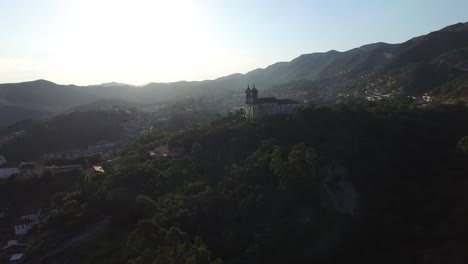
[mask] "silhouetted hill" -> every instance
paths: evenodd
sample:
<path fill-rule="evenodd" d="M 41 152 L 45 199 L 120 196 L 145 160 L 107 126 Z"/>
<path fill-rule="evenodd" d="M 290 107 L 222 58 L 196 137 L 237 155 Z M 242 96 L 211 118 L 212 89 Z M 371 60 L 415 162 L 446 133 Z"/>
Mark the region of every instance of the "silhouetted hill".
<path fill-rule="evenodd" d="M 38 80 L 36 81 L 10 84 L 0 84 L 0 125 L 6 125 L 21 120 L 46 116 L 93 100 L 93 96 L 86 91 L 81 87 L 72 85 L 68 86 L 58 85 L 52 82 L 44 80 Z"/>

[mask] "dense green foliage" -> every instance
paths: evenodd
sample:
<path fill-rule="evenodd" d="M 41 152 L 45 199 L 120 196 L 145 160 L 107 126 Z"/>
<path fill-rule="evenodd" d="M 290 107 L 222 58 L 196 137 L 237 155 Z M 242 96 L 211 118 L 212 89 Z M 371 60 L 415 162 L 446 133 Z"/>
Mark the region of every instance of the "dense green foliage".
<path fill-rule="evenodd" d="M 238 113 L 218 119 L 206 125 L 198 125 L 174 134 L 156 133 L 142 137 L 125 147 L 103 175 L 88 177 L 74 193 L 57 197 L 57 206 L 42 228 L 43 240 L 32 252 L 29 259 L 37 261 L 50 244 L 58 243 L 60 235 L 78 236 L 88 226 L 106 226 L 99 235 L 82 241 L 77 249 L 66 248 L 56 252 L 55 259 L 72 263 L 222 263 L 256 263 L 340 263 L 347 261 L 366 263 L 438 263 L 462 263 L 466 259 L 467 229 L 464 220 L 468 215 L 467 199 L 468 173 L 466 150 L 468 130 L 468 109 L 459 105 L 419 108 L 410 101 L 388 101 L 377 104 L 352 104 L 323 107 L 306 106 L 294 115 L 251 120 L 246 120 Z M 157 145 L 184 146 L 184 155 L 172 158 L 153 159 L 146 153 Z M 47 263 L 52 263 L 54 256 L 49 254 Z"/>

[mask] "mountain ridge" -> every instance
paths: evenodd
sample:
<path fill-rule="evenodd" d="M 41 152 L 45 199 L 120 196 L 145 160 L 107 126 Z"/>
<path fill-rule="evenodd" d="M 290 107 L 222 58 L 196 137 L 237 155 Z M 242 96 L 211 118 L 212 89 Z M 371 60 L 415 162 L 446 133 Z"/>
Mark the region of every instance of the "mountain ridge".
<path fill-rule="evenodd" d="M 393 93 L 416 96 L 431 92 L 454 98 L 464 94 L 464 82 L 454 85 L 452 80 L 464 80 L 463 76 L 467 72 L 452 69 L 456 67 L 463 69 L 468 68 L 468 36 L 468 23 L 457 23 L 398 44 L 379 42 L 364 45 L 345 51 L 331 51 L 303 54 L 290 61 L 277 62 L 264 68 L 258 68 L 244 74 L 236 73 L 211 80 L 195 81 L 181 81 L 169 83 L 153 82 L 140 86 L 136 86 L 114 82 L 88 86 L 64 85 L 41 79 L 29 82 L 0 84 L 0 107 L 15 106 L 27 109 L 42 109 L 55 113 L 104 99 L 123 100 L 135 103 L 158 103 L 197 97 L 201 98 L 212 97 L 228 98 L 235 104 L 241 104 L 243 99 L 242 93 L 245 85 L 254 83 L 267 95 L 273 88 L 276 94 L 294 99 L 304 99 L 313 100 L 332 93 L 367 94 L 376 92 Z M 394 78 L 394 83 L 381 83 L 385 78 Z M 445 63 L 437 63 L 436 58 L 446 58 Z M 0 113 L 0 120 L 4 119 L 4 114 Z"/>

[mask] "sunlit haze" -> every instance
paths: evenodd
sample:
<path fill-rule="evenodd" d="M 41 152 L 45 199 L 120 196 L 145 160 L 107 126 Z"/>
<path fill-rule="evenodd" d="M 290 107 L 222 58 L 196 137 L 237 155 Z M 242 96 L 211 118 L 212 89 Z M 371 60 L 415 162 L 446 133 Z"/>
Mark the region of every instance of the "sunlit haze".
<path fill-rule="evenodd" d="M 280 61 L 290 60 L 302 54 L 333 49 L 342 51 L 373 42 L 399 43 L 417 35 L 425 34 L 450 24 L 468 21 L 468 1 L 457 0 L 451 1 L 416 0 L 412 1 L 290 1 L 257 1 L 193 1 L 173 0 L 169 1 L 153 0 L 84 0 L 70 1 L 48 0 L 0 1 L 0 83 L 47 79 L 58 83 L 87 85 L 114 81 L 139 85 L 151 82 L 162 82 L 211 79 L 238 72 L 242 73 Z"/>

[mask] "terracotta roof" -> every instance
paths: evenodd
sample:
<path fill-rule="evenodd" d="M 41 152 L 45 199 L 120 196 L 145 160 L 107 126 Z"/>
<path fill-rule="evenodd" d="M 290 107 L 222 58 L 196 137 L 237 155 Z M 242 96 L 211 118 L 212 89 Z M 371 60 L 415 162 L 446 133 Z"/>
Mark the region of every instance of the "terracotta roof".
<path fill-rule="evenodd" d="M 103 173 L 105 172 L 103 168 L 100 166 L 93 166 L 89 168 L 88 168 L 87 172 L 90 174 L 95 173 Z"/>

